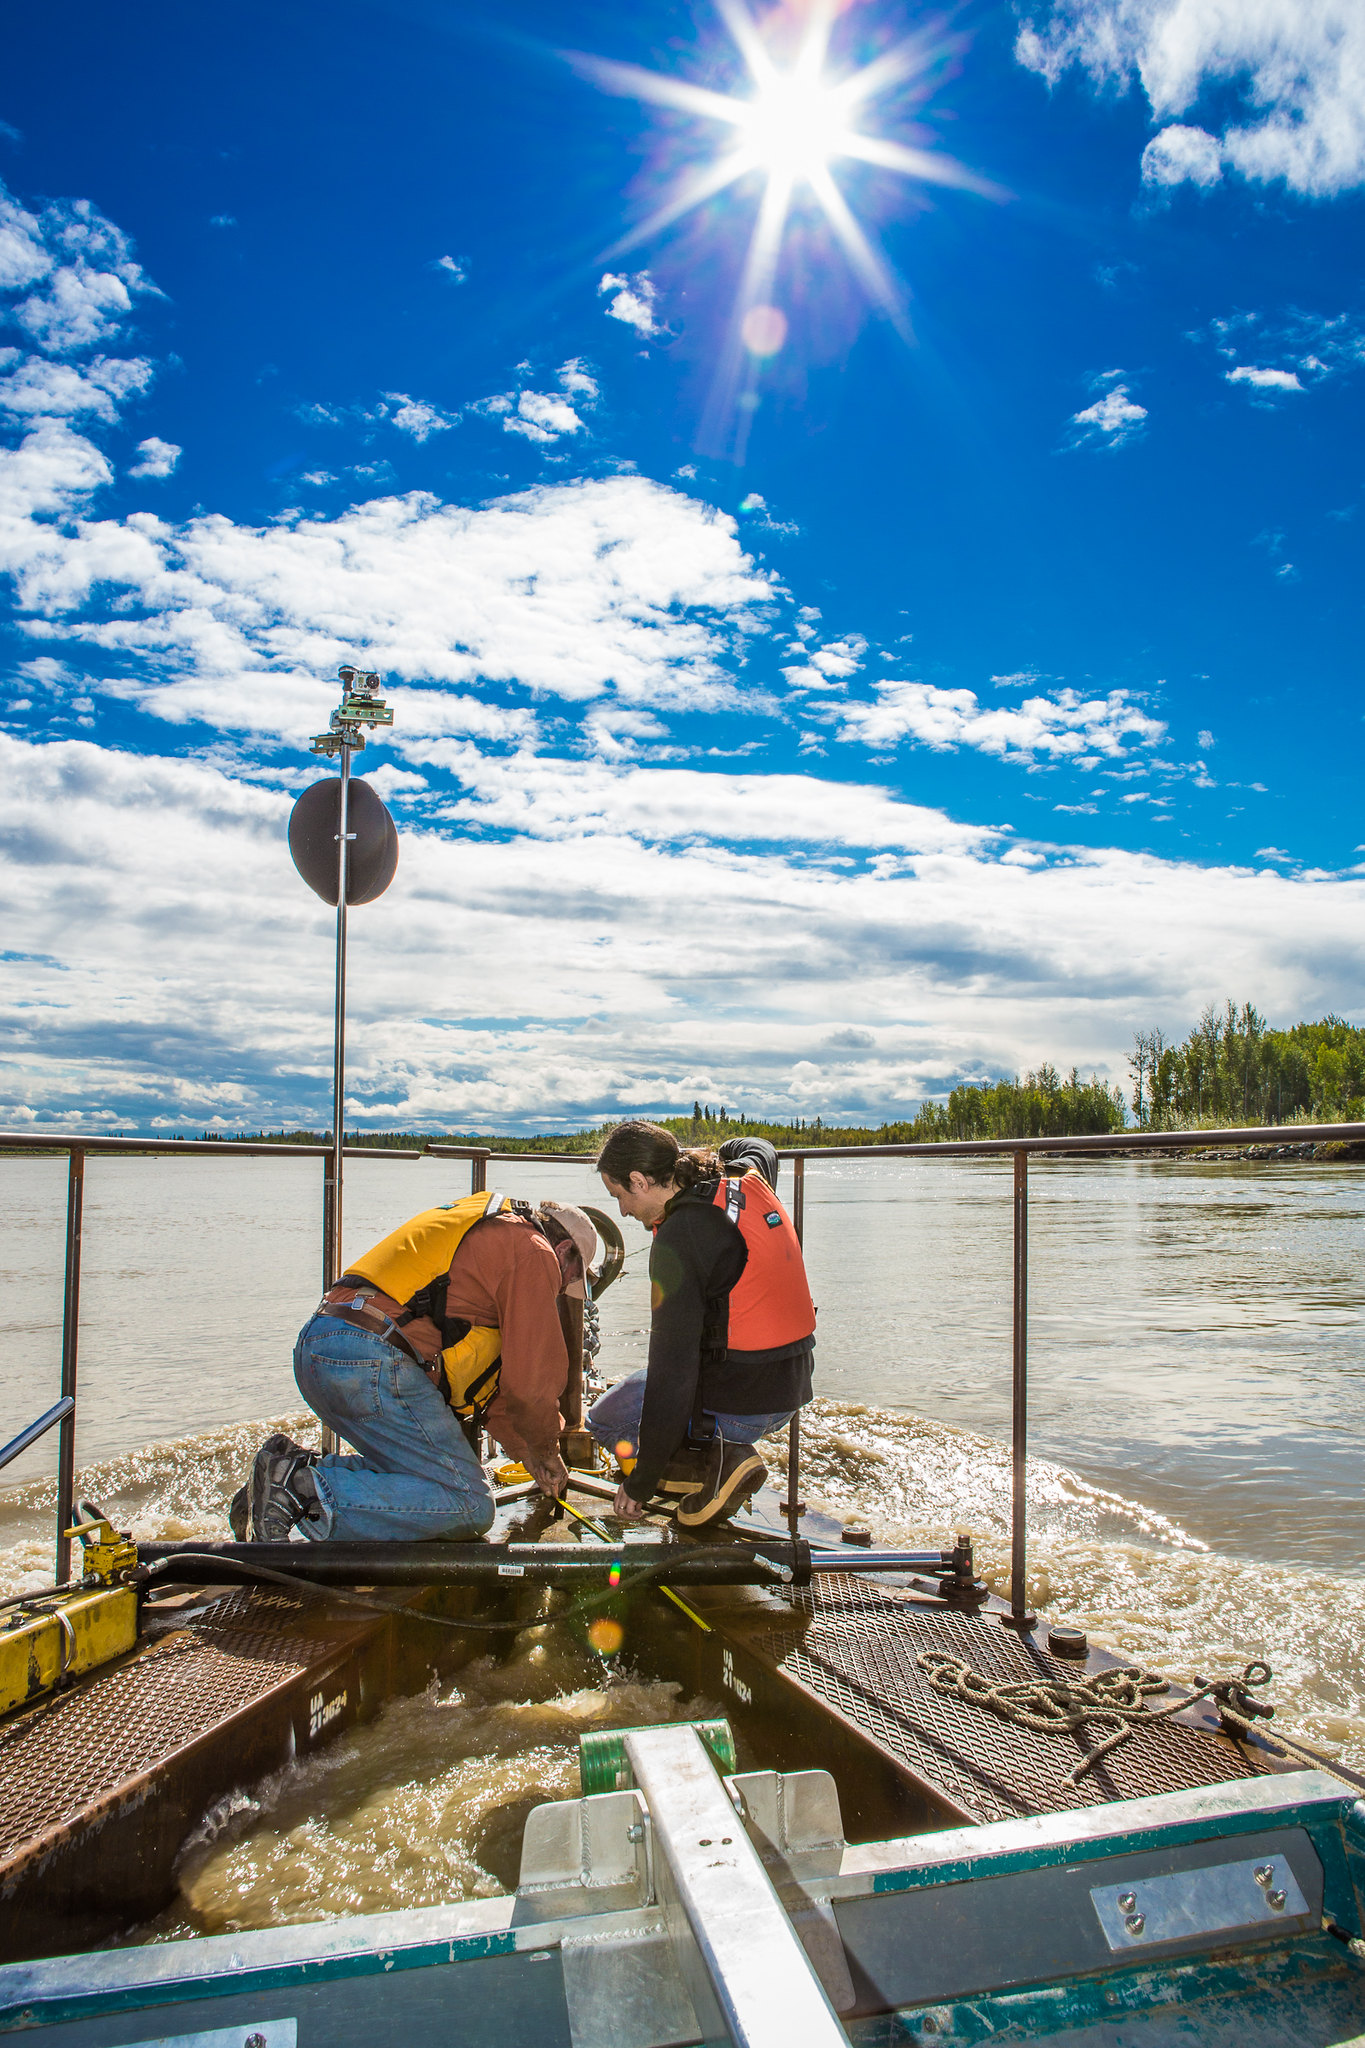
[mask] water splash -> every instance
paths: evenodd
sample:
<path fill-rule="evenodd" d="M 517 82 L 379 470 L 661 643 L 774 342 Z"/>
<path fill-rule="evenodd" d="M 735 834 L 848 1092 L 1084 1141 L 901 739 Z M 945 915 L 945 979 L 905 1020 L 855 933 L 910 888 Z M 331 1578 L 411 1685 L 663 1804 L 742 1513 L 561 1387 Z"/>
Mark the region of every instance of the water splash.
<path fill-rule="evenodd" d="M 578 1793 L 578 1736 L 589 1729 L 659 1723 L 717 1712 L 706 1702 L 682 1700 L 680 1686 L 615 1674 L 554 1634 L 503 1662 L 485 1658 L 461 1672 L 458 1684 L 390 1703 L 374 1722 L 348 1733 L 317 1755 L 214 1808 L 181 1853 L 179 1904 L 135 1939 L 162 1939 L 429 1905 L 502 1893 L 516 1885 L 523 1825 L 532 1807 Z"/>
<path fill-rule="evenodd" d="M 1096 1640 L 1179 1681 L 1234 1675 L 1252 1658 L 1264 1658 L 1274 1671 L 1275 1724 L 1359 1770 L 1365 1766 L 1365 1585 L 1358 1577 L 1221 1556 L 1142 1504 L 1097 1487 L 1059 1465 L 1030 1458 L 1028 1603 L 1039 1615 L 1080 1625 Z M 866 1404 L 817 1402 L 804 1414 L 801 1489 L 812 1506 L 869 1524 L 877 1541 L 920 1547 L 940 1546 L 959 1528 L 972 1532 L 980 1572 L 995 1593 L 1009 1594 L 1009 1447 L 972 1432 Z M 774 1439 L 764 1452 L 774 1469 L 785 1470 L 785 1447 Z"/>
<path fill-rule="evenodd" d="M 120 1526 L 141 1541 L 228 1540 L 227 1505 L 249 1472 L 255 1452 L 266 1434 L 281 1430 L 307 1446 L 320 1449 L 320 1424 L 307 1410 L 262 1420 L 235 1423 L 176 1439 L 155 1442 L 90 1465 L 78 1474 L 75 1495 L 106 1507 Z M 52 1583 L 56 1483 L 43 1477 L 11 1489 L 0 1501 L 0 1597 L 39 1590 Z"/>

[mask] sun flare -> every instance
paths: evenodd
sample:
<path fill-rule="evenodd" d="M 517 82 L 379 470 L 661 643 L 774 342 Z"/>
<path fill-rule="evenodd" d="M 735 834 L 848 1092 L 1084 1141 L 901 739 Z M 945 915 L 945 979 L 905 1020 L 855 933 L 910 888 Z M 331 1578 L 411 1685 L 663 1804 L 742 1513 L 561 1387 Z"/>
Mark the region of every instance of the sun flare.
<path fill-rule="evenodd" d="M 791 330 L 789 314 L 775 303 L 782 247 L 793 208 L 814 206 L 867 296 L 908 340 L 906 290 L 857 218 L 835 174 L 837 167 L 863 163 L 924 183 L 962 187 L 996 197 L 995 189 L 953 160 L 925 131 L 916 142 L 865 132 L 862 120 L 876 99 L 901 85 L 921 100 L 938 55 L 924 36 L 908 36 L 855 70 L 839 72 L 829 56 L 836 0 L 792 0 L 760 27 L 741 0 L 715 0 L 748 74 L 748 93 L 725 94 L 668 73 L 572 53 L 574 67 L 604 90 L 684 112 L 720 134 L 718 149 L 707 141 L 661 199 L 607 254 L 616 258 L 733 189 L 741 203 L 755 186 L 758 195 L 726 342 L 717 363 L 710 414 L 752 411 L 752 367 L 779 352 Z M 790 22 L 797 6 L 805 18 L 796 47 L 775 55 L 767 39 L 771 22 Z M 745 426 L 741 417 L 738 453 L 742 456 Z M 749 398 L 740 389 L 748 376 Z"/>

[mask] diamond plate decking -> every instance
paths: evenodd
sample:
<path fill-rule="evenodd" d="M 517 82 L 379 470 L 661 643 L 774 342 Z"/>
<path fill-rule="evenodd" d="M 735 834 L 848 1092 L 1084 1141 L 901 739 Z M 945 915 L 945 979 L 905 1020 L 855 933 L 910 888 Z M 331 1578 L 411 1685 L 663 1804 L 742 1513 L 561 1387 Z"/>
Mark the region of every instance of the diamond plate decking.
<path fill-rule="evenodd" d="M 852 1576 L 835 1575 L 786 1596 L 791 1619 L 775 1621 L 770 1601 L 763 1625 L 707 1610 L 713 1627 L 726 1634 L 728 1620 L 743 1626 L 736 1639 L 826 1709 L 832 1709 L 920 1781 L 938 1790 L 966 1816 L 986 1822 L 1128 1799 L 1265 1774 L 1276 1764 L 1264 1749 L 1244 1748 L 1219 1732 L 1211 1710 L 1202 1710 L 1207 1727 L 1179 1719 L 1133 1729 L 1127 1740 L 1073 1786 L 1066 1775 L 1109 1729 L 1094 1730 L 1086 1740 L 1037 1732 L 935 1691 L 915 1661 L 920 1650 L 946 1650 L 995 1682 L 1076 1676 L 1079 1668 L 1004 1627 L 995 1613 L 974 1615 L 917 1603 L 912 1597 Z"/>
<path fill-rule="evenodd" d="M 319 1605 L 281 1593 L 241 1590 L 218 1602 L 163 1641 L 143 1647 L 119 1664 L 98 1672 L 77 1689 L 29 1712 L 0 1729 L 0 1891 L 9 1859 L 162 1768 L 175 1755 L 278 1687 L 326 1661 L 375 1626 L 323 1615 Z"/>

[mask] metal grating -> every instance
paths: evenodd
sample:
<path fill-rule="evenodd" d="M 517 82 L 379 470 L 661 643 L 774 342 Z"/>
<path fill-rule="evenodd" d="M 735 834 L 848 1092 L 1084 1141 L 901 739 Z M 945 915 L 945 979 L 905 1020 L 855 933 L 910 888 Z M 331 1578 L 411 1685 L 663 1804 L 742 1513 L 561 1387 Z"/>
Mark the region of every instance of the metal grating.
<path fill-rule="evenodd" d="M 915 1659 L 921 1650 L 940 1649 L 962 1659 L 993 1682 L 1074 1675 L 1076 1669 L 1001 1626 L 997 1618 L 919 1606 L 850 1575 L 833 1575 L 786 1597 L 794 1611 L 791 1622 L 750 1640 L 754 1649 L 872 1738 L 920 1779 L 935 1785 L 970 1816 L 985 1822 L 1134 1798 L 1263 1775 L 1267 1767 L 1220 1733 L 1173 1721 L 1131 1731 L 1130 1738 L 1073 1786 L 1066 1775 L 1094 1742 L 1037 1732 L 933 1691 Z"/>
<path fill-rule="evenodd" d="M 34 1840 L 75 1820 L 80 1814 L 166 1762 L 175 1753 L 355 1637 L 356 1621 L 323 1614 L 317 1604 L 280 1593 L 242 1589 L 193 1617 L 165 1641 L 133 1655 L 0 1731 L 0 1865 Z"/>

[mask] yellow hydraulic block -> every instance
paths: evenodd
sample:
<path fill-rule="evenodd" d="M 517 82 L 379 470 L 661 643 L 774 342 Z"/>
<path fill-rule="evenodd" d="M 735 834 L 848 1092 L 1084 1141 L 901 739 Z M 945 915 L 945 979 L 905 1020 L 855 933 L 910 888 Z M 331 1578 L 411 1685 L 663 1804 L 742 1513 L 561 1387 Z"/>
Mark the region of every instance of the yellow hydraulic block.
<path fill-rule="evenodd" d="M 133 1649 L 137 1633 L 137 1589 L 131 1586 L 98 1587 L 33 1603 L 39 1611 L 16 1610 L 0 1623 L 0 1714 L 30 1701 L 54 1687 L 64 1677 L 76 1675 Z"/>

